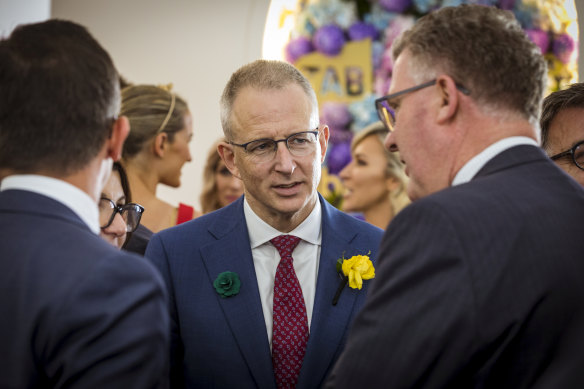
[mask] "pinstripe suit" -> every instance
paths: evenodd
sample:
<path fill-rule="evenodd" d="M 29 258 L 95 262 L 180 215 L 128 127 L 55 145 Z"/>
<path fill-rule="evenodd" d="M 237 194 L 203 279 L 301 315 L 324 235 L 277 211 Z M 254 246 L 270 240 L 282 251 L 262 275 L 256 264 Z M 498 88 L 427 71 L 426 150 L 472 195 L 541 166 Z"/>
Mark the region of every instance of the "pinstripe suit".
<path fill-rule="evenodd" d="M 376 279 L 372 282 L 365 306 L 356 319 L 345 349 L 327 382 L 328 388 L 584 388 L 584 190 L 546 158 L 541 150 L 533 146 L 517 146 L 502 152 L 486 164 L 470 182 L 444 190 L 417 201 L 401 212 L 388 227 L 381 246 Z"/>

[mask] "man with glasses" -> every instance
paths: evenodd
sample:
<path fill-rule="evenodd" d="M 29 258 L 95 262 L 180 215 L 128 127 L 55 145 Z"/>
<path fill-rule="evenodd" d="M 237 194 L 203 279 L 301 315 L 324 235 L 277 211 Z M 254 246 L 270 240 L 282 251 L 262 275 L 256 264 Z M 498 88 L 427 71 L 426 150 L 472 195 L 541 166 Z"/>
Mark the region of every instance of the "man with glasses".
<path fill-rule="evenodd" d="M 374 261 L 383 230 L 342 213 L 329 204 L 316 192 L 329 137 L 329 127 L 319 123 L 318 105 L 315 94 L 306 78 L 289 63 L 259 60 L 242 67 L 231 76 L 221 98 L 221 119 L 226 141 L 217 148 L 231 174 L 243 181 L 245 195 L 226 207 L 155 235 L 150 242 L 146 254 L 159 268 L 170 290 L 173 341 L 171 383 L 188 387 L 247 388 L 319 388 L 343 346 L 347 328 L 364 301 L 369 281 L 363 281 L 360 290 L 345 286 L 347 280 L 340 277 L 336 267 L 338 259 L 362 255 Z"/>
<path fill-rule="evenodd" d="M 392 45 L 394 65 L 389 94 L 378 100 L 377 107 L 390 132 L 385 147 L 399 151 L 410 179 L 408 193 L 413 202 L 393 219 L 381 243 L 376 276 L 371 284 L 365 305 L 356 318 L 345 348 L 324 387 L 337 388 L 584 388 L 584 259 L 584 190 L 565 174 L 542 152 L 536 141 L 541 102 L 547 76 L 545 60 L 510 12 L 487 6 L 465 5 L 440 9 L 421 18 Z"/>
<path fill-rule="evenodd" d="M 544 99 L 540 123 L 541 131 L 541 146 L 548 155 L 561 168 L 584 187 L 584 83 L 575 83 L 566 89 L 554 92 L 549 95 Z"/>
<path fill-rule="evenodd" d="M 7 39 L 0 39 L 0 169 L 2 177 L 0 192 L 0 388 L 165 388 L 168 370 L 169 322 L 164 284 L 156 269 L 140 257 L 121 252 L 97 236 L 105 221 L 100 219 L 97 205 L 102 189 L 112 170 L 112 161 L 120 158 L 123 143 L 129 131 L 128 119 L 117 116 L 120 106 L 119 78 L 109 55 L 83 26 L 67 21 L 51 20 L 45 22 L 18 26 Z M 122 207 L 122 215 L 130 212 Z"/>

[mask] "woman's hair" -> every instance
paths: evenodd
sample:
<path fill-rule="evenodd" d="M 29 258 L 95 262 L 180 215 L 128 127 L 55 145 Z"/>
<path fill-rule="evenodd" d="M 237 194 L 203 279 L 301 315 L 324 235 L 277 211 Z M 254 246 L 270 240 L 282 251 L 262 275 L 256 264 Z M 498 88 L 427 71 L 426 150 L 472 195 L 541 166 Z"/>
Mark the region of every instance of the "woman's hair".
<path fill-rule="evenodd" d="M 121 90 L 122 100 L 120 115 L 128 117 L 130 124 L 131 131 L 123 146 L 123 158 L 131 158 L 140 152 L 148 142 L 162 132 L 166 133 L 170 142 L 174 140 L 174 135 L 185 127 L 184 118 L 189 110 L 186 101 L 166 88 L 150 85 L 129 85 Z"/>
<path fill-rule="evenodd" d="M 120 177 L 121 186 L 126 200 L 125 201 L 126 204 L 131 202 L 131 193 L 128 178 L 126 172 L 124 168 L 119 161 L 117 161 L 113 163 L 113 167 L 112 171 L 116 171 L 119 173 Z"/>
<path fill-rule="evenodd" d="M 125 205 L 132 202 L 130 189 L 129 182 L 126 171 L 122 164 L 118 161 L 113 163 L 112 173 L 116 171 L 119 173 L 121 186 L 125 197 Z M 126 233 L 126 237 L 124 242 L 121 248 L 125 248 L 132 237 L 132 232 Z"/>
<path fill-rule="evenodd" d="M 223 138 L 216 141 L 211 148 L 208 153 L 203 173 L 203 188 L 200 197 L 200 201 L 203 213 L 208 213 L 221 208 L 217 194 L 216 179 L 215 173 L 221 158 L 217 150 L 218 143 L 225 141 Z"/>
<path fill-rule="evenodd" d="M 385 170 L 386 177 L 394 177 L 400 184 L 398 189 L 390 193 L 390 199 L 393 209 L 394 215 L 410 203 L 409 199 L 406 192 L 407 181 L 407 176 L 405 175 L 404 166 L 400 159 L 398 152 L 391 152 L 384 147 L 384 141 L 389 131 L 387 129 L 381 121 L 377 121 L 366 127 L 355 135 L 350 146 L 352 151 L 366 138 L 370 137 L 375 137 L 381 144 L 387 162 Z"/>

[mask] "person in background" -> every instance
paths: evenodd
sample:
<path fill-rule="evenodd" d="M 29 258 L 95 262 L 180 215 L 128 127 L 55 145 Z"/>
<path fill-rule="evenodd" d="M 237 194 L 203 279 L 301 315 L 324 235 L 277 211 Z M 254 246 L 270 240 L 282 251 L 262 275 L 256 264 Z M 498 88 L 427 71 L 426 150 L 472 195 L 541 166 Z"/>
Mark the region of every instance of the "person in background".
<path fill-rule="evenodd" d="M 124 145 L 122 163 L 127 172 L 131 190 L 135 201 L 146 209 L 141 223 L 144 227 L 135 234 L 132 245 L 137 244 L 144 247 L 151 234 L 191 219 L 196 216 L 193 208 L 181 203 L 177 208 L 155 196 L 158 184 L 163 184 L 172 187 L 179 187 L 181 183 L 181 170 L 184 164 L 191 161 L 189 145 L 193 135 L 192 116 L 185 101 L 167 88 L 150 85 L 130 85 L 122 89 L 122 106 L 120 114 L 129 118 L 131 129 L 130 134 Z"/>
<path fill-rule="evenodd" d="M 99 209 L 100 229 L 100 236 L 111 244 L 121 249 L 131 238 L 131 234 L 135 231 L 139 224 L 144 208 L 140 205 L 131 202 L 131 195 L 128 180 L 125 171 L 120 163 L 116 161 L 113 165 L 112 173 L 102 191 L 98 205 Z"/>
<path fill-rule="evenodd" d="M 226 141 L 219 143 L 219 153 L 232 175 L 242 180 L 245 194 L 229 205 L 184 224 L 155 234 L 148 245 L 146 257 L 158 267 L 169 288 L 172 323 L 171 383 L 177 387 L 258 388 L 319 388 L 343 346 L 347 330 L 365 298 L 382 230 L 337 210 L 318 194 L 317 188 L 329 138 L 329 127 L 319 124 L 318 104 L 315 93 L 307 79 L 292 65 L 286 62 L 258 60 L 239 68 L 230 78 L 221 97 L 221 121 Z M 347 279 L 338 273 L 337 263 L 345 257 L 345 270 L 354 276 L 346 287 Z"/>
<path fill-rule="evenodd" d="M 203 188 L 200 199 L 203 214 L 209 213 L 225 206 L 233 202 L 243 194 L 243 185 L 241 181 L 238 177 L 233 176 L 221 158 L 217 150 L 219 143 L 224 142 L 223 138 L 214 143 L 208 153 L 203 173 Z"/>
<path fill-rule="evenodd" d="M 584 186 L 584 129 L 583 125 L 584 121 L 584 83 L 576 83 L 563 90 L 553 92 L 544 99 L 540 122 L 541 132 L 541 146 L 550 158 L 561 168 L 576 180 L 579 184 Z"/>
<path fill-rule="evenodd" d="M 584 242 L 584 189 L 554 164 L 539 147 L 537 132 L 543 92 L 547 81 L 546 61 L 511 12 L 478 4 L 441 8 L 422 17 L 391 46 L 394 64 L 389 94 L 376 100 L 379 115 L 390 132 L 384 143 L 389 150 L 399 150 L 409 178 L 408 195 L 414 201 L 392 220 L 381 243 L 377 271 L 364 304 L 352 327 L 345 347 L 324 388 L 584 388 L 584 285 L 582 281 Z"/>
<path fill-rule="evenodd" d="M 9 37 L 0 40 L 0 166 L 4 176 L 0 193 L 0 388 L 150 388 L 165 387 L 168 367 L 169 321 L 163 280 L 151 264 L 134 255 L 122 252 L 99 237 L 98 202 L 104 185 L 112 171 L 112 162 L 120 158 L 123 143 L 129 131 L 128 120 L 119 114 L 120 96 L 117 72 L 109 55 L 82 25 L 63 20 L 49 20 L 44 22 L 18 26 Z"/>
<path fill-rule="evenodd" d="M 352 161 L 339 172 L 345 191 L 343 196 L 342 209 L 346 212 L 361 213 L 366 221 L 380 228 L 385 229 L 393 217 L 410 202 L 406 194 L 407 178 L 404 172 L 404 167 L 399 158 L 399 153 L 388 151 L 383 145 L 388 132 L 382 122 L 378 121 L 368 126 L 356 134 L 351 143 L 351 149 Z"/>

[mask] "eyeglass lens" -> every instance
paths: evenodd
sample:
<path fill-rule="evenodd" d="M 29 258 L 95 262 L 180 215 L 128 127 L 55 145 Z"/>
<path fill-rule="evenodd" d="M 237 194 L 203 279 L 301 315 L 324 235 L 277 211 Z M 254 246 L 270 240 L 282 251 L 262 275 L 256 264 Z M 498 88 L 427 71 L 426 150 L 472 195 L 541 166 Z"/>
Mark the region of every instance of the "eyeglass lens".
<path fill-rule="evenodd" d="M 317 140 L 317 131 L 312 132 L 302 132 L 291 135 L 285 139 L 280 140 L 264 139 L 253 141 L 247 144 L 246 151 L 256 160 L 268 160 L 274 157 L 277 151 L 278 143 L 281 142 L 285 142 L 290 153 L 296 156 L 303 156 L 308 154 L 313 151 Z"/>
<path fill-rule="evenodd" d="M 376 105 L 379 119 L 382 121 L 390 132 L 394 131 L 395 118 L 393 108 L 389 107 L 388 102 L 384 100 L 385 101 L 378 101 Z"/>
<path fill-rule="evenodd" d="M 584 170 L 584 142 L 579 142 L 572 150 L 572 155 L 574 163 L 579 167 L 579 168 Z"/>
<path fill-rule="evenodd" d="M 110 226 L 115 217 L 116 213 L 120 214 L 126 225 L 126 232 L 132 232 L 136 229 L 140 222 L 142 211 L 141 206 L 131 203 L 121 206 L 117 206 L 112 200 L 105 198 L 101 198 L 99 202 L 99 218 L 100 228 L 106 228 Z"/>

